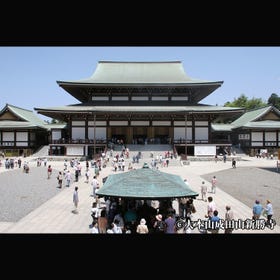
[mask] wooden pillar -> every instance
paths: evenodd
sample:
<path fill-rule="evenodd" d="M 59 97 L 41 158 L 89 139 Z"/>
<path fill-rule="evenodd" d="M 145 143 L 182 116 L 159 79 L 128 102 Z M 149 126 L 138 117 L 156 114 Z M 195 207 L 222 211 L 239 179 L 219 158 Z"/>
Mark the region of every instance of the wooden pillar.
<path fill-rule="evenodd" d="M 169 142 L 173 143 L 174 135 L 174 130 L 173 121 L 171 127 L 168 128 L 168 135 L 169 133 L 168 137 L 172 140 Z"/>
<path fill-rule="evenodd" d="M 94 155 L 93 155 L 95 158 L 96 150 L 96 114 L 94 114 Z"/>
<path fill-rule="evenodd" d="M 129 125 L 126 130 L 126 143 L 132 143 L 133 133 L 133 127 L 132 127 Z"/>
<path fill-rule="evenodd" d="M 192 143 L 196 144 L 195 143 L 195 138 L 196 140 L 195 135 L 195 118 L 193 114 L 192 123 Z"/>
<path fill-rule="evenodd" d="M 154 127 L 150 126 L 148 127 L 147 128 L 147 138 L 152 139 L 150 138 L 154 138 Z"/>
<path fill-rule="evenodd" d="M 185 154 L 187 160 L 187 114 L 185 114 Z"/>
<path fill-rule="evenodd" d="M 212 143 L 211 130 L 211 118 L 209 114 L 208 119 L 208 143 Z"/>
<path fill-rule="evenodd" d="M 86 116 L 85 121 L 85 140 L 88 140 L 88 116 Z"/>
<path fill-rule="evenodd" d="M 16 135 L 16 129 L 14 132 L 14 145 L 12 146 L 16 147 L 17 140 Z M 29 135 L 29 131 L 28 133 L 28 145 L 30 148 L 30 143 L 29 140 L 30 142 Z"/>
<path fill-rule="evenodd" d="M 70 115 L 69 120 L 68 132 L 69 138 L 69 143 L 73 142 L 72 141 L 72 118 Z"/>

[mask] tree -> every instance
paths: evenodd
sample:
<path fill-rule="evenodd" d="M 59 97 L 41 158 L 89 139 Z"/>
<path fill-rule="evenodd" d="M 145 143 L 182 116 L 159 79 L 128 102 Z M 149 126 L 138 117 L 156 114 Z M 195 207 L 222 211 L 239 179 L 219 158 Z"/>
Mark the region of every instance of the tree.
<path fill-rule="evenodd" d="M 263 107 L 267 105 L 261 98 L 253 98 L 247 101 L 247 109 L 255 109 Z"/>
<path fill-rule="evenodd" d="M 244 95 L 246 94 L 242 94 L 236 99 L 235 97 L 233 102 L 229 102 L 229 101 L 224 104 L 225 107 L 239 107 L 247 109 L 255 109 L 260 108 L 267 105 L 261 98 L 255 98 L 249 99 Z"/>
<path fill-rule="evenodd" d="M 244 94 L 241 94 L 239 98 L 234 98 L 234 101 L 230 102 L 226 102 L 224 106 L 229 107 L 244 107 L 245 109 L 248 99 Z"/>
<path fill-rule="evenodd" d="M 272 93 L 270 97 L 269 96 L 268 101 L 267 103 L 274 106 L 279 110 L 280 110 L 280 98 L 276 93 Z"/>

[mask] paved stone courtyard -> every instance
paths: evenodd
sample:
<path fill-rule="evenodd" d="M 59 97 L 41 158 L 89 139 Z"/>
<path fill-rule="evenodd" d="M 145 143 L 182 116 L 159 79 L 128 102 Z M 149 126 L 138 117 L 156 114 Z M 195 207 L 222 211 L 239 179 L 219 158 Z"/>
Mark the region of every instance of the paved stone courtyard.
<path fill-rule="evenodd" d="M 0 219 L 0 232 L 5 233 L 90 233 L 90 226 L 92 220 L 90 212 L 93 199 L 90 195 L 92 191 L 90 185 L 86 183 L 84 175 L 85 167 L 85 162 L 83 162 L 82 176 L 77 183 L 73 182 L 69 188 L 58 189 L 56 177 L 59 170 L 63 170 L 63 161 L 50 161 L 54 171 L 51 179 L 47 180 L 47 172 L 44 166 L 37 167 L 32 158 L 28 158 L 30 165 L 30 175 L 18 170 L 7 170 L 2 166 L 0 170 L 1 191 L 2 195 Z M 202 180 L 205 180 L 210 191 L 210 180 L 214 174 L 218 180 L 218 185 L 216 194 L 207 193 L 213 196 L 219 211 L 219 217 L 224 218 L 226 204 L 231 206 L 235 214 L 235 218 L 244 220 L 252 217 L 252 208 L 254 201 L 258 198 L 263 203 L 267 198 L 271 199 L 275 212 L 274 217 L 278 223 L 273 230 L 266 228 L 262 230 L 235 230 L 234 233 L 280 233 L 279 224 L 279 190 L 280 174 L 276 172 L 276 160 L 259 159 L 246 157 L 246 160 L 238 161 L 236 170 L 231 167 L 231 162 L 209 162 L 198 161 L 182 166 L 174 164 L 169 167 L 159 167 L 161 171 L 175 174 L 187 179 L 191 189 L 199 193 Z M 201 219 L 206 213 L 207 203 L 201 200 L 199 195 L 194 201 L 197 211 L 193 216 L 194 220 Z M 72 214 L 73 206 L 72 198 L 74 186 L 78 186 L 80 199 L 78 215 Z M 114 172 L 110 165 L 102 170 L 98 179 L 102 183 L 103 178 Z M 144 161 L 140 161 L 134 168 L 141 168 Z M 91 170 L 91 179 L 94 170 Z M 199 232 L 194 230 L 193 234 Z"/>

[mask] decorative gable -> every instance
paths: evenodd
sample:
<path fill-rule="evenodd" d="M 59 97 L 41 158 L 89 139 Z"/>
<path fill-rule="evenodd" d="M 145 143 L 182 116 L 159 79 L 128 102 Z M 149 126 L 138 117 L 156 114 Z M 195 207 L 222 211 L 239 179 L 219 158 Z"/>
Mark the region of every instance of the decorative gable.
<path fill-rule="evenodd" d="M 16 121 L 22 121 L 22 119 L 21 119 L 17 116 L 8 110 L 5 110 L 3 114 L 1 115 L 0 116 L 0 120 Z"/>
<path fill-rule="evenodd" d="M 269 112 L 260 118 L 259 121 L 264 120 L 276 120 L 280 121 L 280 117 L 273 111 L 269 111 Z"/>

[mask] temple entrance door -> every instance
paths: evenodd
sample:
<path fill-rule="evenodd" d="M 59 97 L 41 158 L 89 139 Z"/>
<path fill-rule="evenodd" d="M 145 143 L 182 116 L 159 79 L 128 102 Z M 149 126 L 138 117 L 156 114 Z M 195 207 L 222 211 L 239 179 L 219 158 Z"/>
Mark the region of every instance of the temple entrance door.
<path fill-rule="evenodd" d="M 133 138 L 132 143 L 135 144 L 143 144 L 147 143 L 147 127 L 133 127 Z"/>
<path fill-rule="evenodd" d="M 155 127 L 155 141 L 154 139 L 155 144 L 169 144 L 169 127 Z"/>
<path fill-rule="evenodd" d="M 125 127 L 111 127 L 111 140 L 114 144 L 118 144 L 123 145 L 121 144 L 126 144 L 127 136 L 126 138 L 127 128 Z"/>

